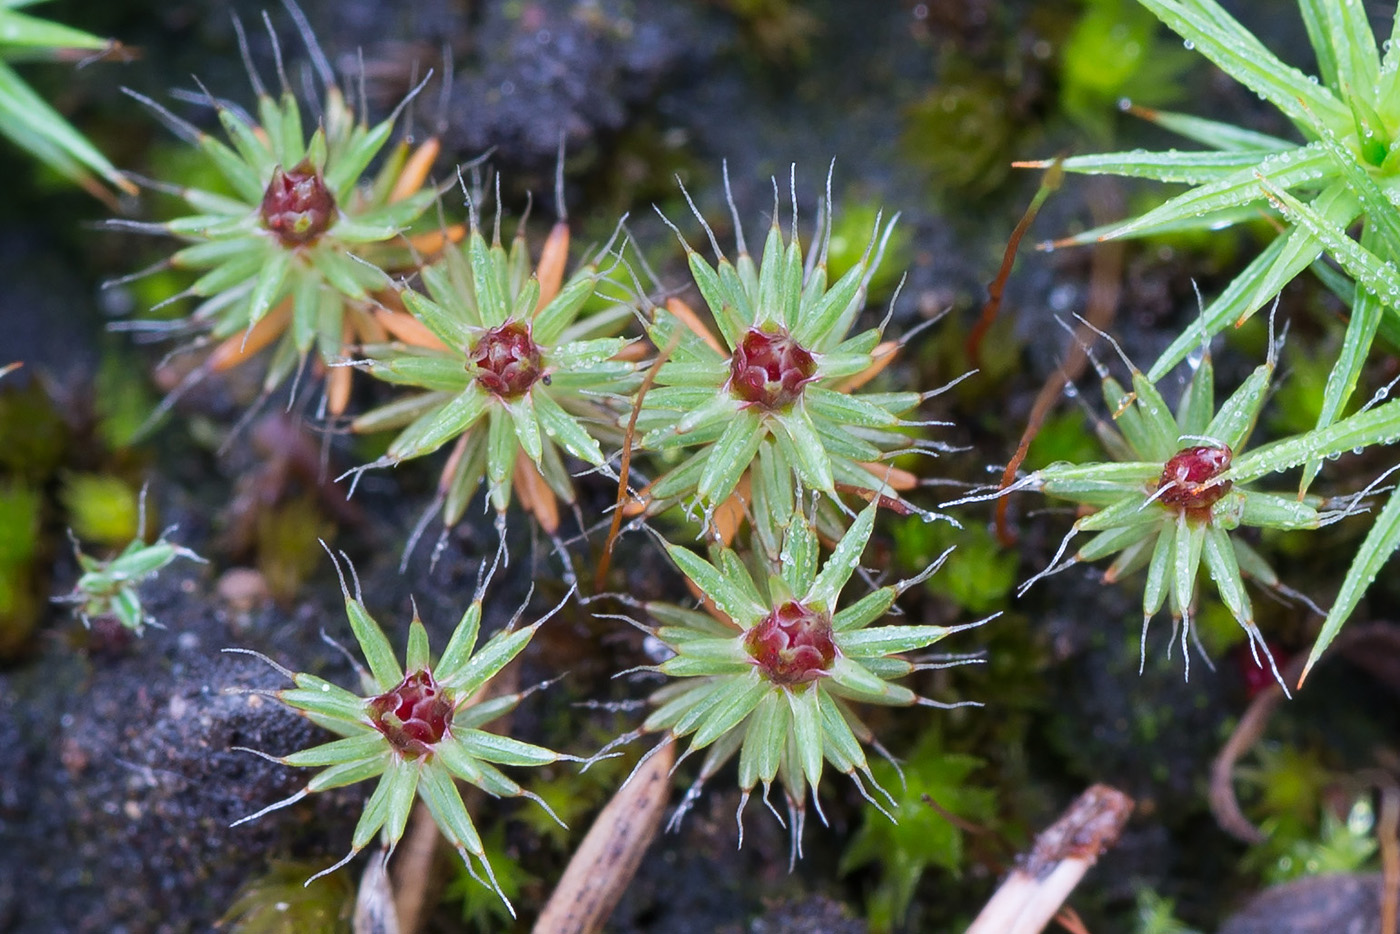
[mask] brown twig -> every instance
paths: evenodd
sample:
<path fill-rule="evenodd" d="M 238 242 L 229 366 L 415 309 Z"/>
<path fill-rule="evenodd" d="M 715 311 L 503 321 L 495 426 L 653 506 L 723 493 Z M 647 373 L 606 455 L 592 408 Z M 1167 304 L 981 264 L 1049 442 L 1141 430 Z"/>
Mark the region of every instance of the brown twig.
<path fill-rule="evenodd" d="M 1073 908 L 1064 906 L 1053 920 L 1071 934 L 1090 934 L 1087 926 Z"/>
<path fill-rule="evenodd" d="M 1236 764 L 1261 738 L 1271 717 L 1285 697 L 1279 684 L 1271 683 L 1254 698 L 1212 764 L 1208 798 L 1212 812 L 1221 828 L 1241 842 L 1254 845 L 1264 842 L 1266 836 L 1245 817 L 1234 790 L 1233 779 Z M 1346 655 L 1370 642 L 1371 649 L 1359 655 L 1356 661 L 1364 668 L 1385 670 L 1386 653 L 1375 650 L 1377 646 L 1388 646 L 1392 657 L 1400 634 L 1392 624 L 1374 622 L 1349 628 L 1337 637 L 1331 656 Z M 1281 673 L 1285 683 L 1296 679 L 1306 661 L 1306 656 L 1300 655 L 1283 668 Z"/>
<path fill-rule="evenodd" d="M 658 829 L 670 794 L 670 772 L 675 760 L 675 744 L 668 743 L 642 763 L 601 812 L 571 860 L 533 928 L 533 934 L 598 934 L 629 884 Z"/>
<path fill-rule="evenodd" d="M 414 806 L 407 835 L 396 850 L 393 899 L 399 934 L 416 934 L 423 926 L 435 875 L 433 869 L 440 847 L 442 835 L 431 813 L 423 802 L 419 801 Z"/>
<path fill-rule="evenodd" d="M 604 590 L 611 557 L 617 538 L 620 533 L 625 503 L 629 494 L 628 484 L 635 428 L 645 396 L 653 384 L 659 370 L 679 343 L 679 333 L 658 356 L 645 375 L 639 388 L 628 422 L 620 458 L 618 492 L 611 524 L 595 577 L 595 594 Z"/>
<path fill-rule="evenodd" d="M 1087 789 L 1063 814 L 1057 821 L 1038 836 L 1030 852 L 1003 882 L 968 930 L 966 934 L 1038 934 L 1062 912 L 1063 904 L 1083 876 L 1100 855 L 1115 844 L 1133 808 L 1133 799 L 1108 785 L 1096 784 Z"/>
<path fill-rule="evenodd" d="M 1021 242 L 1048 196 L 1059 188 L 1064 176 L 1061 157 L 1057 157 L 1044 174 L 1041 184 L 1022 217 L 1015 227 L 1005 247 L 999 271 L 988 287 L 988 298 L 982 309 L 978 320 L 969 333 L 964 346 L 972 367 L 979 367 L 982 341 L 996 319 L 1004 293 Z"/>
<path fill-rule="evenodd" d="M 1081 376 L 1088 361 L 1088 348 L 1096 335 L 1089 325 L 1101 331 L 1107 330 L 1116 312 L 1119 297 L 1123 250 L 1122 243 L 1109 241 L 1100 244 L 1093 254 L 1089 292 L 1084 316 L 1087 322 L 1077 328 L 1062 364 L 1045 382 L 1034 403 L 1021 439 L 1003 474 L 1002 490 L 1010 486 L 1046 416 L 1062 395 L 1066 384 L 1073 382 Z M 1103 183 L 1091 200 L 1095 219 L 1120 213 L 1121 195 L 1117 186 Z M 1015 535 L 1010 531 L 1007 519 L 1009 499 L 1003 495 L 996 507 L 997 538 L 1005 548 L 1015 544 Z"/>
<path fill-rule="evenodd" d="M 1376 829 L 1382 863 L 1381 934 L 1397 934 L 1397 917 L 1400 913 L 1400 788 L 1392 782 L 1381 788 L 1381 807 Z"/>

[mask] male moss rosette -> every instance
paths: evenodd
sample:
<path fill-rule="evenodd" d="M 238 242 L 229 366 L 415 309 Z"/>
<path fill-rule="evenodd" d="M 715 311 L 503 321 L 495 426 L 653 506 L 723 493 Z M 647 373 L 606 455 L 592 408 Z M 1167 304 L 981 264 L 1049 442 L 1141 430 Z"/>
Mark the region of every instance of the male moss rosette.
<path fill-rule="evenodd" d="M 427 295 L 406 287 L 399 293 L 403 303 L 422 326 L 419 333 L 392 343 L 365 346 L 365 368 L 381 380 L 426 389 L 358 417 L 351 426 L 357 433 L 402 428 L 385 455 L 368 468 L 393 465 L 432 453 L 449 442 L 456 442 L 442 475 L 437 500 L 446 528 L 456 524 L 484 478 L 492 505 L 503 515 L 514 490 L 549 533 L 559 525 L 555 498 L 571 505 L 576 499 L 564 452 L 598 469 L 608 462 L 598 439 L 615 433 L 616 413 L 639 382 L 635 364 L 617 357 L 630 339 L 611 336 L 632 318 L 631 308 L 598 295 L 601 274 L 594 263 L 585 263 L 564 281 L 569 231 L 561 222 L 550 235 L 535 270 L 522 227 L 507 252 L 496 234 L 489 245 L 473 216 L 468 237 L 421 274 Z"/>
<path fill-rule="evenodd" d="M 706 751 L 699 775 L 672 821 L 678 821 L 708 778 L 737 753 L 741 799 L 738 814 L 742 844 L 742 812 L 755 786 L 762 785 L 764 801 L 774 780 L 781 784 L 787 802 L 793 857 L 799 856 L 808 787 L 821 814 L 816 792 L 826 762 L 852 778 L 863 795 L 874 803 L 865 782 L 889 799 L 872 774 L 861 743 L 883 751 L 852 708 L 852 702 L 899 706 L 943 706 L 894 681 L 925 666 L 898 654 L 924 649 L 959 629 L 928 625 L 871 626 L 889 611 L 899 593 L 924 579 L 936 566 L 915 579 L 880 588 L 844 606 L 839 599 L 870 537 L 878 506 L 866 506 L 819 570 L 817 535 L 811 522 L 799 513 L 790 519 L 781 552 L 767 562 L 769 574 L 755 578 L 732 549 L 718 549 L 713 564 L 682 547 L 666 545 L 669 555 L 716 611 L 714 615 L 667 605 L 648 604 L 646 610 L 661 624 L 653 634 L 675 654 L 654 669 L 676 679 L 650 696 L 655 709 L 638 730 L 619 741 L 650 733 L 664 733 L 663 744 L 690 738 L 688 753 Z"/>
<path fill-rule="evenodd" d="M 1073 564 L 1117 556 L 1104 575 L 1111 582 L 1146 568 L 1142 638 L 1144 657 L 1148 622 L 1166 603 L 1180 632 L 1182 655 L 1189 675 L 1188 634 L 1195 638 L 1191 617 L 1198 573 L 1203 563 L 1224 604 L 1247 634 L 1257 665 L 1261 651 L 1277 679 L 1278 671 L 1255 621 L 1244 581 L 1246 577 L 1283 594 L 1299 596 L 1285 586 L 1259 553 L 1235 532 L 1242 527 L 1288 530 L 1314 529 L 1341 516 L 1318 497 L 1255 491 L 1236 479 L 1236 467 L 1266 399 L 1274 367 L 1271 354 L 1217 410 L 1214 403 L 1213 368 L 1208 352 L 1199 359 L 1174 416 L 1151 380 L 1133 367 L 1131 392 L 1103 372 L 1103 395 L 1116 427 L 1102 425 L 1100 434 L 1118 463 L 1054 464 L 1035 473 L 1024 484 L 1053 497 L 1074 501 L 1095 511 L 1075 522 L 1060 551 L 1080 532 L 1095 533 L 1067 562 L 1056 561 L 1024 586 Z M 1291 465 L 1268 466 L 1268 447 L 1249 454 L 1250 478 Z"/>
<path fill-rule="evenodd" d="M 416 613 L 410 625 L 405 665 L 400 666 L 384 632 L 367 611 L 358 593 L 352 598 L 341 580 L 349 622 L 369 669 L 361 672 L 363 694 L 354 693 L 313 675 L 293 672 L 274 664 L 296 686 L 271 693 L 277 700 L 341 738 L 282 758 L 246 750 L 289 766 L 322 768 L 301 791 L 235 823 L 242 824 L 315 793 L 378 777 L 353 833 L 350 853 L 313 879 L 342 867 L 378 835 L 390 852 L 401 838 L 415 797 L 423 801 L 447 840 L 454 846 L 475 878 L 478 865 L 503 901 L 485 851 L 455 782 L 466 781 L 494 797 L 527 797 L 549 807 L 494 766 L 539 766 L 572 757 L 480 729 L 483 725 L 513 709 L 526 692 L 480 700 L 479 691 L 526 647 L 543 620 L 521 629 L 508 627 L 477 647 L 482 610 L 480 592 L 464 614 L 440 657 L 433 663 L 426 630 Z"/>
<path fill-rule="evenodd" d="M 310 33 L 303 31 L 326 91 L 318 105 L 319 123 L 308 139 L 300 105 L 289 89 L 273 97 L 249 66 L 257 96 L 256 119 L 218 101 L 214 106 L 229 143 L 198 130 L 154 102 L 134 93 L 175 132 L 201 151 L 226 185 L 227 194 L 187 186 L 173 190 L 194 213 L 161 224 L 136 226 L 144 230 L 172 235 L 189 243 L 170 257 L 169 266 L 201 273 L 194 283 L 176 297 L 194 296 L 203 300 L 184 323 L 187 330 L 222 342 L 209 361 L 214 370 L 233 366 L 276 343 L 265 381 L 269 390 L 287 379 L 314 347 L 323 365 L 346 360 L 354 343 L 385 337 L 368 304 L 370 291 L 382 286 L 385 277 L 375 266 L 405 265 L 411 256 L 400 236 L 435 201 L 435 191 L 420 187 L 437 147 L 432 140 L 411 156 L 406 143 L 388 153 L 376 175 L 367 179 L 366 169 L 388 142 L 399 111 L 372 127 L 355 115 Z M 342 370 L 332 391 L 331 410 L 339 413 L 348 397 L 349 370 Z"/>
<path fill-rule="evenodd" d="M 674 463 L 645 490 L 656 509 L 675 502 L 697 505 L 709 520 L 717 507 L 734 493 L 751 467 L 749 494 L 756 522 L 771 528 L 783 524 L 797 504 L 796 486 L 835 497 L 838 491 L 897 500 L 898 494 L 887 481 L 892 454 L 923 446 L 904 429 L 914 424 L 901 418 L 925 398 L 918 392 L 858 393 L 854 391 L 886 362 L 894 347 L 881 347 L 883 325 L 847 336 L 865 305 L 865 294 L 895 222 L 877 228 L 863 257 L 833 284 L 827 281 L 825 258 L 830 234 L 830 197 L 820 202 L 814 247 L 804 255 L 794 224 L 786 240 L 780 228 L 777 203 L 759 264 L 749 254 L 736 210 L 733 219 L 739 253 L 732 263 L 709 235 L 718 260 L 714 267 L 682 240 L 694 280 L 719 332 L 711 335 L 688 308 L 676 302 L 657 310 L 648 336 L 667 356 L 646 396 L 637 423 L 641 446 Z"/>
<path fill-rule="evenodd" d="M 1141 0 L 1142 4 L 1198 52 L 1277 109 L 1295 129 L 1292 140 L 1185 114 L 1138 111 L 1153 121 L 1203 147 L 1197 150 L 1134 151 L 1073 156 L 1058 162 L 1066 171 L 1147 178 L 1190 187 L 1138 216 L 1084 232 L 1063 242 L 1078 243 L 1197 230 L 1219 230 L 1276 210 L 1279 234 L 1166 350 L 1147 374 L 1157 382 L 1209 337 L 1239 323 L 1268 303 L 1284 285 L 1311 266 L 1327 272 L 1316 260 L 1326 250 L 1359 283 L 1343 349 L 1327 384 L 1317 427 L 1325 427 L 1343 415 L 1379 326 L 1393 333 L 1400 304 L 1400 280 L 1384 260 L 1400 248 L 1400 214 L 1393 205 L 1400 188 L 1400 41 L 1400 11 L 1393 12 L 1388 38 L 1378 43 L 1363 0 L 1299 0 L 1297 6 L 1316 59 L 1317 74 L 1307 74 L 1281 60 L 1214 0 Z M 1318 461 L 1306 464 L 1304 488 L 1317 473 Z M 1359 245 L 1347 232 L 1359 226 Z M 1049 161 L 1022 165 L 1046 167 Z"/>

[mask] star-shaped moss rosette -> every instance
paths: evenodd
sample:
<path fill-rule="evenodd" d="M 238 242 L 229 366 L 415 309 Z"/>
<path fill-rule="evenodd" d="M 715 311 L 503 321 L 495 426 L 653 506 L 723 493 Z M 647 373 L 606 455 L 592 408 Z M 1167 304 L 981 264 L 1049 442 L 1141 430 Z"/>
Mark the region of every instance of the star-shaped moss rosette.
<path fill-rule="evenodd" d="M 798 503 L 797 487 L 823 492 L 829 499 L 844 491 L 912 510 L 889 479 L 900 472 L 887 463 L 896 453 L 939 448 L 906 431 L 920 423 L 903 419 L 928 395 L 915 392 L 859 393 L 855 391 L 891 360 L 897 346 L 882 342 L 884 323 L 848 338 L 895 222 L 877 223 L 865 255 L 834 283 L 828 283 L 825 260 L 831 228 L 829 195 L 819 203 L 815 242 L 805 257 L 796 232 L 795 206 L 792 229 L 784 238 L 777 203 L 759 264 L 748 253 L 740 220 L 730 197 L 738 254 L 732 263 L 697 210 L 718 260 L 713 267 L 680 237 L 696 284 L 719 333 L 712 334 L 689 308 L 677 300 L 656 311 L 648 336 L 666 355 L 636 421 L 641 447 L 671 466 L 642 492 L 654 512 L 676 502 L 697 507 L 713 525 L 715 511 L 738 489 L 747 470 L 750 513 L 770 543 Z"/>
<path fill-rule="evenodd" d="M 713 564 L 684 548 L 667 544 L 668 554 L 713 609 L 713 614 L 662 604 L 646 604 L 645 611 L 661 625 L 652 632 L 675 655 L 651 669 L 676 679 L 649 697 L 654 710 L 637 731 L 622 736 L 609 747 L 649 734 L 663 733 L 662 745 L 690 738 L 687 754 L 705 751 L 699 775 L 672 817 L 673 827 L 700 793 L 704 783 L 737 752 L 741 797 L 738 814 L 742 844 L 742 813 L 755 786 L 762 785 L 765 804 L 773 781 L 780 782 L 787 804 L 793 859 L 800 853 L 808 787 L 821 815 L 817 791 L 825 761 L 850 777 L 867 800 L 880 807 L 866 786 L 890 800 L 869 769 L 862 742 L 885 754 L 851 704 L 950 706 L 921 696 L 894 681 L 922 668 L 943 667 L 968 659 L 906 659 L 899 654 L 926 648 L 964 627 L 913 625 L 870 626 L 889 612 L 898 595 L 936 571 L 937 563 L 913 579 L 883 587 L 843 606 L 839 596 L 857 567 L 873 528 L 878 504 L 865 507 L 819 570 L 819 542 L 813 523 L 800 513 L 790 517 L 781 551 L 767 560 L 767 573 L 755 578 L 734 550 L 717 548 Z"/>
<path fill-rule="evenodd" d="M 322 366 L 345 361 L 356 343 L 385 340 L 394 323 L 387 311 L 375 311 L 370 294 L 385 281 L 378 267 L 400 268 L 412 265 L 412 252 L 403 234 L 435 200 L 436 190 L 421 187 L 439 147 L 431 139 L 412 152 L 406 142 L 391 150 L 374 176 L 366 177 L 366 169 L 390 140 L 397 117 L 412 94 L 385 120 L 371 127 L 354 113 L 299 11 L 291 5 L 325 89 L 317 109 L 321 119 L 308 140 L 299 101 L 286 87 L 275 97 L 266 90 L 250 62 L 248 68 L 257 96 L 256 121 L 236 108 L 210 98 L 229 143 L 199 130 L 148 98 L 128 91 L 207 158 L 227 186 L 229 194 L 194 188 L 170 188 L 194 213 L 158 225 L 114 223 L 116 227 L 171 235 L 189 243 L 169 258 L 169 267 L 201 273 L 194 283 L 174 298 L 195 297 L 203 300 L 179 328 L 220 342 L 197 375 L 234 367 L 275 344 L 264 384 L 269 392 L 298 370 L 313 347 Z M 337 415 L 348 400 L 350 369 L 331 370 L 327 407 Z"/>
<path fill-rule="evenodd" d="M 169 529 L 154 544 L 144 541 L 144 497 L 141 512 L 142 531 L 118 554 L 109 560 L 98 559 L 84 553 L 75 540 L 73 544 L 75 556 L 82 573 L 70 594 L 54 598 L 56 602 L 71 604 L 85 626 L 90 626 L 93 619 L 108 618 L 116 620 L 121 626 L 139 636 L 147 625 L 159 625 L 146 612 L 139 595 L 139 587 L 177 559 L 184 558 L 205 564 L 205 559 L 189 549 L 168 541 Z"/>
<path fill-rule="evenodd" d="M 365 369 L 382 380 L 427 389 L 362 415 L 351 424 L 357 433 L 402 428 L 383 457 L 359 470 L 393 465 L 432 453 L 447 443 L 456 441 L 443 471 L 437 499 L 424 520 L 441 510 L 445 528 L 456 524 L 484 478 L 491 504 L 503 516 L 515 492 L 548 533 L 559 525 L 557 499 L 571 505 L 576 499 L 565 453 L 599 469 L 608 463 L 599 438 L 620 441 L 615 419 L 640 381 L 635 363 L 618 358 L 631 339 L 612 336 L 632 319 L 632 308 L 598 293 L 601 276 L 596 262 L 586 262 L 564 281 L 570 235 L 565 223 L 556 224 L 544 245 L 538 266 L 533 269 L 522 223 L 508 252 L 496 232 L 489 245 L 473 213 L 468 237 L 421 273 L 427 296 L 405 286 L 398 295 L 419 325 L 416 335 L 403 330 L 399 342 L 364 347 Z"/>
<path fill-rule="evenodd" d="M 405 664 L 401 667 L 385 634 L 366 609 L 358 591 L 352 598 L 341 574 L 348 620 L 369 668 L 360 672 L 363 696 L 310 674 L 293 672 L 249 650 L 226 649 L 262 658 L 293 682 L 295 687 L 268 693 L 294 711 L 342 738 L 282 757 L 237 747 L 288 766 L 322 768 L 299 792 L 235 823 L 234 827 L 296 802 L 311 794 L 378 777 L 379 781 L 354 829 L 350 853 L 312 880 L 344 866 L 377 836 L 390 852 L 402 837 L 414 798 L 422 800 L 475 879 L 479 865 L 490 887 L 505 901 L 456 782 L 465 780 L 493 797 L 528 797 L 554 816 L 542 801 L 494 766 L 537 766 L 575 758 L 481 729 L 483 725 L 511 711 L 529 691 L 482 700 L 478 693 L 523 650 L 546 617 L 523 629 L 509 625 L 477 648 L 482 609 L 480 588 L 435 664 L 431 657 L 427 633 L 416 612 L 410 626 Z"/>
<path fill-rule="evenodd" d="M 0 133 L 56 171 L 98 197 L 111 202 L 113 197 L 103 182 L 126 194 L 135 194 L 136 188 L 78 130 L 41 98 L 8 64 L 22 60 L 96 57 L 120 48 L 116 42 L 18 11 L 37 0 L 0 0 Z"/>
<path fill-rule="evenodd" d="M 1139 216 L 1078 234 L 1062 243 L 1082 243 L 1193 230 L 1216 230 L 1269 215 L 1281 232 L 1163 353 L 1146 375 L 1156 383 L 1211 336 L 1240 323 L 1270 301 L 1284 285 L 1312 265 L 1326 250 L 1359 282 L 1343 348 L 1327 382 L 1317 427 L 1324 428 L 1344 414 L 1378 328 L 1400 334 L 1400 276 L 1391 268 L 1369 279 L 1349 261 L 1358 248 L 1347 232 L 1359 223 L 1361 247 L 1400 260 L 1400 214 L 1392 204 L 1400 187 L 1400 40 L 1400 12 L 1395 13 L 1390 37 L 1378 47 L 1363 0 L 1300 0 L 1298 6 L 1318 63 L 1318 75 L 1308 75 L 1280 60 L 1214 0 L 1142 0 L 1143 5 L 1217 66 L 1278 109 L 1294 127 L 1301 142 L 1183 114 L 1138 110 L 1146 117 L 1206 148 L 1201 150 L 1135 151 L 1076 156 L 1056 161 L 1065 171 L 1138 177 L 1189 185 L 1189 189 Z M 1304 489 L 1318 471 L 1319 461 L 1305 464 Z M 1046 168 L 1050 162 L 1032 162 L 1021 165 Z"/>
<path fill-rule="evenodd" d="M 1116 425 L 1102 425 L 1100 435 L 1118 463 L 1055 464 L 1038 471 L 1019 484 L 1095 510 L 1075 523 L 1050 566 L 1022 586 L 1022 591 L 1041 578 L 1072 565 L 1117 556 L 1104 575 L 1110 583 L 1145 568 L 1142 641 L 1144 660 L 1148 623 L 1166 603 L 1180 635 L 1183 659 L 1189 676 L 1188 635 L 1195 636 L 1191 617 L 1199 571 L 1203 563 L 1226 607 L 1247 634 L 1257 665 L 1266 660 L 1276 679 L 1279 673 L 1254 617 L 1244 579 L 1249 578 L 1284 595 L 1307 600 L 1284 585 L 1262 556 L 1234 531 L 1244 527 L 1290 530 L 1315 529 L 1344 515 L 1317 496 L 1267 493 L 1245 487 L 1248 480 L 1297 464 L 1302 458 L 1272 465 L 1268 447 L 1243 454 L 1266 398 L 1274 368 L 1272 353 L 1218 409 L 1214 405 L 1213 367 L 1208 352 L 1200 358 L 1174 415 L 1148 377 L 1133 367 L 1130 392 L 1100 368 L 1105 401 Z M 1072 538 L 1082 532 L 1095 533 L 1069 560 L 1059 561 Z M 1242 477 L 1236 468 L 1248 463 L 1250 469 Z"/>

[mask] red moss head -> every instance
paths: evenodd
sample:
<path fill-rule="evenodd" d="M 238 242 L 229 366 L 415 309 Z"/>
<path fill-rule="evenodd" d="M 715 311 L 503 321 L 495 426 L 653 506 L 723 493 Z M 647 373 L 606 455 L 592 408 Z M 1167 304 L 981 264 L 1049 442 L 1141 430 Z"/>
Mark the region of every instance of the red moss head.
<path fill-rule="evenodd" d="M 287 172 L 278 165 L 265 192 L 260 211 L 263 225 L 275 234 L 283 246 L 290 248 L 312 244 L 334 224 L 336 213 L 336 203 L 334 197 L 319 174 L 309 161 L 304 161 Z"/>
<path fill-rule="evenodd" d="M 800 345 L 784 330 L 772 332 L 751 328 L 744 335 L 732 355 L 729 388 L 743 402 L 772 410 L 788 407 L 800 397 L 803 386 L 815 378 L 817 366 L 812 354 Z"/>
<path fill-rule="evenodd" d="M 1211 483 L 1231 466 L 1232 454 L 1230 448 L 1224 445 L 1190 446 L 1173 455 L 1166 463 L 1158 483 L 1159 501 L 1166 506 L 1194 512 L 1208 510 L 1232 488 L 1232 481 Z"/>
<path fill-rule="evenodd" d="M 511 321 L 487 331 L 470 351 L 468 360 L 477 370 L 477 380 L 486 389 L 501 398 L 510 399 L 524 394 L 544 375 L 541 350 L 532 337 L 529 324 L 517 321 Z"/>
<path fill-rule="evenodd" d="M 432 751 L 433 746 L 443 738 L 452 723 L 454 704 L 450 693 L 443 690 L 428 671 L 424 670 L 407 676 L 395 689 L 368 700 L 370 720 L 397 751 L 407 758 L 417 758 Z"/>
<path fill-rule="evenodd" d="M 766 678 L 776 684 L 786 686 L 810 682 L 820 677 L 829 670 L 837 654 L 830 617 L 813 611 L 796 601 L 789 601 L 776 608 L 764 619 L 745 634 L 744 647 Z"/>

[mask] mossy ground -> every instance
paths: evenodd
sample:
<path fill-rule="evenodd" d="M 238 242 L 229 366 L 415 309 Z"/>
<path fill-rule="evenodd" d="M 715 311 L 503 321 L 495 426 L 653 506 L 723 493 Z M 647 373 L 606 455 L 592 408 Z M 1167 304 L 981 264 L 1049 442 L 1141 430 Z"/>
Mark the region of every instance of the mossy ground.
<path fill-rule="evenodd" d="M 27 361 L 0 389 L 0 405 L 11 405 L 25 380 L 42 379 L 68 423 L 72 446 L 32 485 L 45 499 L 35 586 L 64 590 L 75 576 L 62 539 L 61 471 L 120 469 L 149 477 L 161 524 L 179 520 L 178 540 L 213 560 L 210 568 L 171 568 L 146 596 L 164 626 L 132 645 L 96 649 L 59 606 L 48 609 L 0 673 L 0 929 L 24 933 L 206 931 L 246 881 L 280 858 L 334 861 L 345 849 L 362 790 L 349 788 L 230 831 L 227 823 L 294 790 L 306 777 L 227 749 L 242 744 L 280 753 L 304 746 L 310 729 L 285 712 L 222 688 L 274 684 L 276 674 L 218 649 L 237 644 L 349 684 L 346 662 L 320 640 L 319 630 L 348 639 L 333 578 L 310 533 L 328 534 L 358 562 L 370 606 L 401 641 L 413 593 L 438 645 L 462 609 L 496 537 L 486 518 L 455 533 L 434 571 L 422 547 L 406 576 L 396 572 L 399 548 L 431 493 L 435 464 L 410 465 L 364 482 L 350 509 L 296 476 L 266 499 L 254 430 L 221 455 L 217 445 L 252 396 L 238 380 L 202 389 L 158 432 L 125 451 L 73 416 L 95 410 L 92 374 L 117 345 L 140 386 L 161 350 L 132 351 L 101 332 L 108 315 L 148 301 L 141 289 L 99 292 L 97 283 L 157 258 L 148 242 L 84 227 L 102 211 L 4 148 L 0 168 L 11 193 L 0 208 L 0 362 Z M 634 212 L 634 234 L 667 286 L 687 281 L 680 256 L 648 205 L 684 219 L 675 172 L 721 228 L 720 160 L 726 158 L 745 219 L 768 209 L 771 176 L 797 162 L 800 198 L 812 205 L 832 157 L 837 210 L 902 210 L 909 271 L 894 318 L 898 330 L 951 307 L 886 380 L 938 386 L 969 366 L 962 347 L 1008 235 L 1038 179 L 1004 170 L 1010 160 L 1101 147 L 1105 126 L 1123 148 L 1161 142 L 1114 112 L 1086 130 L 1062 109 L 1058 55 L 1082 7 L 1077 1 L 943 4 L 542 2 L 404 5 L 344 0 L 304 6 L 336 63 L 363 49 L 370 107 L 382 112 L 448 41 L 458 54 L 451 95 L 426 94 L 413 117 L 421 131 L 445 117 L 448 149 L 463 160 L 492 145 L 513 208 L 531 188 L 546 201 L 561 132 L 569 153 L 570 212 L 579 242 L 605 239 L 622 209 Z M 999 818 L 985 839 L 966 844 L 962 878 L 930 870 L 915 894 L 909 930 L 953 930 L 982 904 L 1013 851 L 1089 781 L 1109 781 L 1139 798 L 1140 808 L 1113 857 L 1091 875 L 1073 902 L 1095 930 L 1130 930 L 1135 891 L 1146 885 L 1176 899 L 1181 917 L 1210 930 L 1253 883 L 1239 865 L 1243 849 L 1214 827 L 1204 804 L 1209 761 L 1244 706 L 1244 684 L 1228 647 L 1184 684 L 1159 621 L 1138 678 L 1136 599 L 1081 568 L 1039 586 L 978 635 L 990 650 L 986 666 L 928 675 L 919 688 L 936 696 L 950 683 L 985 710 L 872 712 L 870 723 L 894 753 L 913 748 L 935 717 L 946 748 L 987 762 L 972 779 L 997 793 Z M 751 807 L 744 850 L 733 852 L 736 793 L 718 780 L 679 833 L 661 838 L 615 917 L 611 931 L 838 930 L 829 903 L 764 912 L 780 899 L 832 899 L 858 914 L 879 870 L 837 876 L 841 853 L 864 818 L 856 793 L 836 782 L 823 802 L 832 828 L 808 827 L 806 858 L 788 875 L 785 832 Z M 246 81 L 223 3 L 54 3 L 49 15 L 143 48 L 138 64 L 40 70 L 35 80 L 122 166 L 149 174 L 180 163 L 179 150 L 115 85 L 158 96 L 196 74 L 219 95 L 246 101 Z M 956 423 L 938 436 L 970 450 L 913 466 L 926 476 L 981 483 L 1011 455 L 1036 392 L 1060 360 L 1065 342 L 1053 318 L 1082 312 L 1091 290 L 1091 252 L 1027 252 L 1016 269 L 983 371 L 930 409 Z M 611 672 L 643 662 L 641 637 L 573 606 L 543 630 L 525 657 L 521 683 L 570 674 L 517 713 L 517 734 L 577 754 L 576 738 L 626 729 L 627 719 L 571 704 L 643 696 L 645 686 L 610 680 Z M 1116 278 L 1123 286 L 1112 331 L 1143 365 L 1195 314 L 1192 277 L 1211 295 L 1250 254 L 1248 239 L 1206 245 L 1164 242 L 1128 246 Z M 1309 728 L 1306 698 L 1285 734 L 1341 771 L 1369 764 L 1368 748 L 1394 732 L 1371 688 L 1345 676 L 1320 684 L 1349 727 L 1339 734 Z M 556 565 L 515 517 L 511 566 L 497 577 L 486 627 L 502 624 L 534 579 L 533 614 L 563 596 Z M 568 855 L 505 808 L 482 812 L 531 875 L 526 900 L 543 898 Z M 1347 523 L 1326 532 L 1326 547 L 1279 554 L 1288 584 L 1325 600 L 1361 530 Z M 1029 241 L 1060 235 L 1126 203 L 1133 193 L 1072 180 L 1046 207 Z M 612 586 L 643 598 L 676 599 L 681 579 L 642 535 L 614 559 Z M 244 614 L 218 594 L 218 574 L 237 563 L 297 569 L 281 603 Z M 1024 496 L 1016 503 L 1018 580 L 1042 569 L 1070 521 Z M 1248 123 L 1259 109 L 1251 97 L 1200 64 L 1179 77 L 1181 99 Z M 1284 292 L 1297 346 L 1326 332 L 1304 308 L 1336 313 L 1316 284 L 1302 280 Z M 1260 600 L 1261 627 L 1286 652 L 1305 647 L 1317 619 Z M 911 620 L 949 623 L 969 618 L 940 587 L 905 597 Z M 1258 334 L 1244 333 L 1216 356 L 1223 384 L 1257 364 Z M 252 508 L 291 518 L 250 541 L 229 536 L 260 521 L 229 514 L 235 489 Z M 895 572 L 917 545 L 883 527 L 874 546 Z M 580 482 L 583 515 L 598 518 L 614 494 L 596 476 Z M 331 439 L 331 474 L 367 459 L 350 439 Z M 598 534 L 573 550 L 585 578 L 602 543 Z M 1248 19 L 1271 42 L 1298 45 L 1301 35 L 1273 36 L 1263 15 Z M 254 55 L 272 75 L 268 41 L 254 28 Z M 460 931 L 448 902 L 429 929 Z M 971 526 L 991 521 L 985 506 L 959 514 Z M 238 3 L 246 23 L 257 23 L 261 4 Z M 1397 595 L 1382 583 L 1371 599 L 1380 608 Z M 160 195 L 148 195 L 142 217 L 160 212 Z"/>

